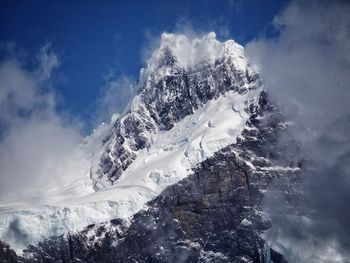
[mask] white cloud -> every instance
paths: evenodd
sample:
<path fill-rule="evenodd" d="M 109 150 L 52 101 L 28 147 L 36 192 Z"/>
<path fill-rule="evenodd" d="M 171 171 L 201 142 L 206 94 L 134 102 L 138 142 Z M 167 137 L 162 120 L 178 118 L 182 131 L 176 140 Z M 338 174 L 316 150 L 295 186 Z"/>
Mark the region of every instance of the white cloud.
<path fill-rule="evenodd" d="M 350 19 L 348 15 L 350 8 L 346 2 L 336 1 L 293 1 L 283 13 L 275 19 L 274 24 L 280 30 L 280 35 L 275 39 L 257 39 L 247 45 L 247 51 L 250 56 L 260 67 L 266 85 L 273 95 L 291 107 L 291 102 L 296 103 L 306 116 L 308 122 L 312 117 L 316 119 L 314 125 L 320 125 L 320 120 L 326 117 L 330 119 L 341 113 L 349 113 L 348 103 L 350 96 L 348 74 L 350 66 Z"/>
<path fill-rule="evenodd" d="M 201 42 L 200 39 L 206 38 L 210 41 L 211 40 L 217 39 L 221 41 L 229 38 L 230 32 L 229 26 L 224 21 L 214 20 L 207 20 L 210 22 L 199 28 L 193 25 L 193 21 L 189 17 L 185 16 L 186 17 L 180 17 L 175 25 L 173 30 L 160 32 L 156 31 L 154 32 L 148 29 L 144 31 L 145 44 L 143 46 L 141 50 L 141 55 L 144 66 L 146 66 L 153 54 L 161 45 L 165 45 L 167 41 L 169 42 L 171 35 L 175 36 L 183 43 L 171 43 L 180 53 L 180 49 L 182 49 L 183 57 L 190 54 L 190 57 L 186 60 L 192 60 L 192 64 L 196 64 L 200 56 L 200 52 L 207 53 L 206 46 L 210 43 L 201 43 L 201 47 L 195 48 L 193 47 L 194 42 Z M 176 48 L 175 45 L 179 45 Z M 198 54 L 193 54 L 192 52 L 196 53 Z M 211 35 L 207 35 L 211 33 Z"/>
<path fill-rule="evenodd" d="M 350 83 L 349 79 L 350 65 L 350 3 L 345 1 L 291 1 L 293 2 L 274 20 L 274 24 L 279 31 L 279 35 L 274 38 L 259 38 L 248 44 L 246 48 L 251 60 L 258 64 L 269 94 L 278 102 L 280 106 L 299 127 L 306 127 L 306 132 L 301 129 L 295 129 L 293 135 L 301 141 L 301 156 L 312 160 L 314 171 L 307 171 L 301 189 L 306 196 L 302 206 L 309 212 L 306 218 L 301 217 L 299 213 L 292 214 L 281 200 L 266 203 L 268 211 L 272 217 L 271 241 L 284 252 L 289 262 L 344 262 L 350 252 L 350 215 L 348 211 L 350 182 L 350 147 L 349 124 L 350 118 Z"/>
<path fill-rule="evenodd" d="M 82 155 L 78 148 L 82 138 L 78 125 L 73 124 L 71 120 L 62 117 L 55 109 L 56 105 L 55 96 L 50 87 L 52 71 L 59 66 L 59 61 L 55 54 L 50 51 L 50 45 L 45 45 L 38 54 L 36 66 L 30 70 L 27 66 L 25 61 L 12 53 L 0 62 L 0 119 L 1 127 L 0 154 L 0 200 L 21 200 L 29 201 L 28 198 L 35 196 L 39 197 L 42 192 L 48 190 L 42 186 L 47 185 L 53 186 L 74 173 L 76 165 L 81 161 Z"/>
<path fill-rule="evenodd" d="M 50 48 L 51 44 L 50 43 L 46 43 L 41 49 L 39 54 L 38 59 L 40 62 L 40 73 L 39 71 L 40 76 L 41 76 L 46 79 L 46 80 L 50 78 L 51 76 L 52 71 L 59 66 L 60 63 L 57 57 L 54 53 L 50 52 Z"/>
<path fill-rule="evenodd" d="M 112 70 L 105 79 L 105 86 L 101 90 L 101 94 L 97 101 L 97 107 L 95 115 L 95 119 L 96 123 L 106 122 L 110 122 L 111 119 L 115 119 L 115 117 L 122 113 L 127 105 L 135 95 L 137 91 L 138 86 L 133 78 L 125 75 L 116 76 Z"/>

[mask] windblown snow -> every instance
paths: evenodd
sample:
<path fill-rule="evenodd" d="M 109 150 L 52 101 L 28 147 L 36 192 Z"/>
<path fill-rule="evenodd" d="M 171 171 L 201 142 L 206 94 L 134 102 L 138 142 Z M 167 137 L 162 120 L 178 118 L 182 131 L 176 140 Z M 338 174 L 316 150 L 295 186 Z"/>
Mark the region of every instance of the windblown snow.
<path fill-rule="evenodd" d="M 191 115 L 187 116 L 177 123 L 170 130 L 160 131 L 153 136 L 151 147 L 140 150 L 135 160 L 112 186 L 95 192 L 90 176 L 94 172 L 96 163 L 105 149 L 102 141 L 113 127 L 113 122 L 101 125 L 91 136 L 87 137 L 80 147 L 81 154 L 85 156 L 63 184 L 46 189 L 45 194 L 34 200 L 30 199 L 19 201 L 6 200 L 0 202 L 0 239 L 6 241 L 19 253 L 29 244 L 34 244 L 47 237 L 60 235 L 66 232 L 79 230 L 90 224 L 102 222 L 115 218 L 127 219 L 145 206 L 146 202 L 157 196 L 168 186 L 176 183 L 190 174 L 192 168 L 224 147 L 234 143 L 242 132 L 250 116 L 245 109 L 250 105 L 257 103 L 261 88 L 250 89 L 246 85 L 245 92 L 229 91 L 215 99 L 209 101 Z M 160 48 L 154 52 L 145 70 L 141 71 L 141 79 L 145 77 L 148 71 L 157 65 L 158 51 L 165 46 L 171 47 L 174 54 L 183 67 L 191 67 L 199 63 L 214 63 L 216 59 L 225 56 L 235 56 L 236 68 L 246 71 L 250 70 L 242 47 L 231 40 L 222 43 L 217 41 L 214 32 L 203 37 L 190 39 L 184 35 L 163 34 Z"/>
<path fill-rule="evenodd" d="M 155 51 L 153 53 L 148 63 L 148 65 L 145 69 L 141 70 L 141 77 L 144 77 L 157 68 L 159 71 L 159 64 L 163 49 L 167 47 L 171 48 L 172 51 L 180 65 L 185 68 L 190 68 L 203 63 L 212 64 L 219 58 L 226 57 L 233 57 L 234 61 L 235 67 L 244 71 L 248 69 L 247 64 L 247 60 L 244 54 L 244 48 L 233 40 L 228 40 L 224 42 L 220 42 L 216 39 L 216 35 L 214 32 L 210 32 L 209 34 L 201 38 L 190 38 L 182 34 L 175 34 L 163 33 L 162 35 L 160 47 Z"/>

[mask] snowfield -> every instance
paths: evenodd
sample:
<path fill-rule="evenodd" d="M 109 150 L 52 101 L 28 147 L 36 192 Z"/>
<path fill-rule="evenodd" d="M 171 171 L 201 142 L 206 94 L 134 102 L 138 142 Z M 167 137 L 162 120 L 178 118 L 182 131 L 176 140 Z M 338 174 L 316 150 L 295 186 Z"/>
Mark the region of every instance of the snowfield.
<path fill-rule="evenodd" d="M 245 110 L 248 105 L 257 104 L 262 87 L 252 90 L 247 83 L 242 94 L 234 91 L 229 91 L 215 100 L 211 100 L 193 114 L 184 118 L 168 131 L 160 131 L 152 137 L 152 144 L 150 148 L 146 148 L 139 151 L 136 159 L 112 186 L 95 192 L 90 176 L 96 169 L 96 165 L 104 149 L 102 142 L 112 127 L 113 123 L 102 125 L 79 146 L 83 158 L 63 181 L 61 185 L 47 186 L 45 194 L 35 198 L 18 201 L 0 201 L 0 239 L 8 242 L 17 253 L 21 254 L 23 249 L 29 244 L 34 244 L 47 237 L 63 234 L 68 231 L 80 230 L 90 224 L 106 221 L 117 217 L 127 219 L 144 207 L 147 202 L 158 195 L 168 186 L 176 183 L 187 176 L 192 172 L 192 168 L 212 155 L 217 151 L 235 142 L 242 132 L 250 116 Z M 163 36 L 163 43 L 174 42 L 175 52 L 185 66 L 195 63 L 203 62 L 203 53 L 206 62 L 211 63 L 217 56 L 228 53 L 239 57 L 237 67 L 248 70 L 246 61 L 243 56 L 243 48 L 232 41 L 221 43 L 215 39 L 215 34 L 211 33 L 201 39 L 188 40 L 182 35 L 167 34 Z M 152 68 L 156 54 L 155 52 L 148 67 Z M 181 53 L 184 47 L 188 46 L 187 53 Z M 147 74 L 144 69 L 140 75 Z"/>

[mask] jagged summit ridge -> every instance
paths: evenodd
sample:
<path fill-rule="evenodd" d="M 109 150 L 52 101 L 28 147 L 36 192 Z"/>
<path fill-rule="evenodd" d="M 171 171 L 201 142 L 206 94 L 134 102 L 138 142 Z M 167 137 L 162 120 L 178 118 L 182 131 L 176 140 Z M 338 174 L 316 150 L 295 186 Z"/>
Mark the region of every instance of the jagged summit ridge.
<path fill-rule="evenodd" d="M 201 37 L 190 37 L 183 34 L 176 34 L 164 33 L 162 34 L 159 48 L 154 51 L 147 64 L 146 68 L 142 70 L 142 73 L 146 73 L 158 70 L 164 66 L 164 62 L 175 62 L 180 67 L 187 69 L 196 67 L 202 64 L 213 64 L 217 59 L 225 57 L 231 57 L 235 59 L 235 64 L 236 68 L 240 68 L 241 70 L 245 70 L 247 66 L 247 62 L 244 53 L 244 48 L 233 40 L 228 40 L 224 42 L 217 41 L 215 32 L 210 32 L 210 33 Z M 168 53 L 172 53 L 175 60 L 164 60 L 164 52 Z"/>
<path fill-rule="evenodd" d="M 140 150 L 150 148 L 159 132 L 171 130 L 175 124 L 194 113 L 209 101 L 218 99 L 222 95 L 230 91 L 242 94 L 261 86 L 258 75 L 249 66 L 244 54 L 244 48 L 231 40 L 220 43 L 216 38 L 215 33 L 211 33 L 201 38 L 189 38 L 184 35 L 166 34 L 162 35 L 160 46 L 153 54 L 148 62 L 147 67 L 141 71 L 138 94 L 134 99 L 128 111 L 116 121 L 111 131 L 104 141 L 105 149 L 98 164 L 97 163 L 91 177 L 97 190 L 113 185 L 135 160 Z"/>

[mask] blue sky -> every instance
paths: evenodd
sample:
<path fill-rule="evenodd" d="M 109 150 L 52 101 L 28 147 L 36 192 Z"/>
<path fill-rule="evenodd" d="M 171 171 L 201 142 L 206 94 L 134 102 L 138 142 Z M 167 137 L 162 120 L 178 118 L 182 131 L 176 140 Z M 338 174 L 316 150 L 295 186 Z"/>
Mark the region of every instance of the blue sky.
<path fill-rule="evenodd" d="M 349 87 L 350 57 L 350 0 L 290 0 L 164 1 L 96 1 L 29 1 L 1 0 L 0 7 L 0 196 L 26 197 L 26 191 L 37 190 L 32 186 L 46 180 L 60 179 L 62 168 L 74 167 L 83 160 L 79 150 L 82 141 L 95 125 L 94 121 L 99 101 L 107 84 L 105 79 L 109 72 L 114 72 L 113 79 L 122 79 L 125 75 L 137 80 L 140 68 L 144 64 L 143 52 L 163 31 L 180 32 L 190 25 L 195 32 L 216 31 L 219 41 L 231 38 L 246 46 L 247 56 L 256 60 L 269 95 L 296 125 L 305 128 L 291 130 L 307 159 L 321 168 L 319 174 L 311 177 L 305 188 L 311 201 L 304 205 L 314 211 L 305 225 L 299 223 L 306 218 L 296 219 L 297 225 L 282 215 L 277 223 L 280 241 L 287 240 L 290 246 L 286 260 L 293 262 L 319 262 L 326 256 L 342 255 L 349 259 L 350 229 L 348 207 L 350 197 L 349 168 L 344 158 L 349 155 L 348 123 L 343 116 L 350 116 L 350 91 Z M 279 14 L 279 32 L 274 31 L 271 21 Z M 14 52 L 9 54 L 8 43 L 15 43 Z M 51 90 L 45 93 L 41 90 L 52 81 Z M 74 117 L 79 118 L 85 127 L 82 132 L 80 124 Z M 279 207 L 274 203 L 272 209 L 280 213 Z M 335 144 L 329 143 L 328 134 Z M 124 102 L 116 99 L 115 104 Z M 55 107 L 58 100 L 59 110 Z M 341 126 L 335 125 L 341 120 Z M 336 147 L 339 143 L 345 147 Z"/>
<path fill-rule="evenodd" d="M 269 33 L 269 25 L 273 19 L 288 2 L 284 0 L 266 0 L 196 1 L 89 1 L 88 5 L 86 1 L 2 1 L 0 11 L 0 43 L 15 42 L 17 49 L 24 49 L 29 54 L 35 54 L 45 43 L 51 43 L 51 48 L 60 59 L 60 67 L 55 76 L 55 82 L 53 86 L 60 99 L 60 106 L 89 124 L 96 108 L 96 100 L 101 94 L 101 90 L 106 84 L 106 77 L 112 71 L 115 78 L 124 75 L 137 79 L 144 60 L 142 51 L 157 37 L 164 31 L 170 32 L 179 31 L 188 26 L 198 32 L 204 32 L 215 31 L 221 40 L 232 38 L 243 45 L 258 35 Z"/>

